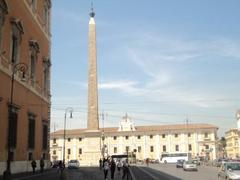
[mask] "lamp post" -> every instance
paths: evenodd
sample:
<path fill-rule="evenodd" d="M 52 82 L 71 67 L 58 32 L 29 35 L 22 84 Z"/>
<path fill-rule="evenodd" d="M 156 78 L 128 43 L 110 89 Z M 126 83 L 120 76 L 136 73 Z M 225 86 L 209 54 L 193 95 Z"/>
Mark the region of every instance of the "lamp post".
<path fill-rule="evenodd" d="M 66 131 L 66 118 L 68 111 L 70 114 L 70 118 L 72 118 L 72 116 L 73 108 L 71 107 L 69 107 L 65 109 L 64 122 L 64 130 L 63 145 L 63 164 L 65 168 L 65 145 Z"/>
<path fill-rule="evenodd" d="M 10 110 L 8 123 L 8 143 L 7 148 L 8 146 L 7 166 L 6 169 L 3 174 L 3 180 L 6 180 L 11 179 L 11 163 L 12 157 L 11 153 L 12 141 L 12 130 L 11 130 L 13 118 L 13 99 L 14 85 L 14 81 L 15 75 L 19 70 L 22 74 L 22 79 L 25 79 L 25 75 L 28 68 L 27 64 L 23 63 L 16 63 L 18 64 L 13 64 L 12 69 L 11 81 L 10 100 Z"/>

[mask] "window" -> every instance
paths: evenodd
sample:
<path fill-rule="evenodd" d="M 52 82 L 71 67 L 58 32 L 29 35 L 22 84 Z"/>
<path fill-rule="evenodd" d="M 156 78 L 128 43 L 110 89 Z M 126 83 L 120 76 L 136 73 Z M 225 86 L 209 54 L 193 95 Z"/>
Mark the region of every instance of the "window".
<path fill-rule="evenodd" d="M 56 150 L 53 150 L 53 155 L 56 155 Z"/>
<path fill-rule="evenodd" d="M 209 145 L 205 145 L 205 149 L 209 149 Z"/>
<path fill-rule="evenodd" d="M 28 116 L 28 148 L 30 149 L 34 149 L 35 145 L 35 115 L 31 113 L 29 113 Z"/>
<path fill-rule="evenodd" d="M 188 133 L 188 137 L 191 137 L 191 133 Z"/>
<path fill-rule="evenodd" d="M 117 147 L 114 147 L 114 153 L 117 153 Z"/>
<path fill-rule="evenodd" d="M 207 131 L 204 135 L 205 138 L 208 138 L 208 134 Z"/>
<path fill-rule="evenodd" d="M 163 145 L 163 152 L 166 152 L 166 145 Z"/>
<path fill-rule="evenodd" d="M 10 105 L 9 108 L 9 127 L 8 134 L 10 140 L 11 138 L 11 141 L 7 141 L 9 144 L 10 148 L 16 148 L 17 142 L 17 132 L 18 116 L 17 111 L 18 109 L 12 105 Z"/>
<path fill-rule="evenodd" d="M 165 138 L 165 134 L 162 134 L 162 138 Z"/>
<path fill-rule="evenodd" d="M 150 135 L 150 139 L 154 138 L 153 137 L 153 135 Z"/>
<path fill-rule="evenodd" d="M 13 18 L 11 20 L 12 25 L 12 29 L 11 44 L 11 62 L 14 64 L 18 62 L 19 57 L 20 45 L 22 37 L 21 37 L 23 33 L 23 29 L 22 24 L 19 19 Z"/>
<path fill-rule="evenodd" d="M 175 134 L 175 138 L 179 137 L 178 136 L 178 134 Z"/>
<path fill-rule="evenodd" d="M 141 139 L 141 137 L 142 136 L 138 135 L 138 139 Z"/>
<path fill-rule="evenodd" d="M 79 154 L 82 154 L 82 148 L 79 148 Z"/>
<path fill-rule="evenodd" d="M 179 145 L 175 145 L 175 151 L 179 151 Z"/>
<path fill-rule="evenodd" d="M 48 146 L 48 125 L 45 123 L 43 123 L 43 127 L 42 140 L 42 146 L 43 150 L 47 150 Z"/>
<path fill-rule="evenodd" d="M 48 57 L 44 57 L 43 60 L 44 65 L 43 74 L 44 77 L 43 78 L 44 82 L 43 87 L 45 93 L 49 93 L 50 89 L 50 65 L 51 67 L 50 59 Z"/>
<path fill-rule="evenodd" d="M 188 146 L 188 150 L 191 151 L 192 149 L 192 145 L 190 143 Z"/>
<path fill-rule="evenodd" d="M 33 160 L 33 154 L 34 153 L 30 152 L 28 154 L 28 159 L 29 161 Z"/>
<path fill-rule="evenodd" d="M 129 146 L 126 146 L 126 152 L 130 151 L 129 150 Z"/>
<path fill-rule="evenodd" d="M 54 145 L 56 142 L 56 138 L 54 138 L 53 141 Z"/>
<path fill-rule="evenodd" d="M 0 49 L 1 51 L 0 52 L 2 52 L 1 47 L 2 42 L 1 44 L 2 41 L 2 28 L 4 23 L 5 17 L 5 16 L 8 12 L 8 8 L 6 3 L 5 0 L 1 0 L 0 13 Z"/>
<path fill-rule="evenodd" d="M 138 152 L 141 153 L 141 146 L 138 146 Z"/>
<path fill-rule="evenodd" d="M 11 61 L 12 63 L 16 63 L 17 61 L 17 53 L 19 46 L 18 48 L 18 43 L 17 36 L 16 38 L 13 34 L 12 39 L 12 54 L 11 58 L 12 56 Z"/>
<path fill-rule="evenodd" d="M 43 10 L 43 19 L 44 25 L 45 25 L 47 30 L 49 30 L 50 20 L 49 16 L 50 18 L 50 10 L 49 10 L 51 7 L 51 1 L 50 0 L 46 0 L 45 3 Z"/>
<path fill-rule="evenodd" d="M 154 152 L 154 147 L 152 146 L 150 146 L 150 152 Z"/>
<path fill-rule="evenodd" d="M 31 7 L 33 11 L 36 11 L 37 5 L 37 0 L 31 0 Z"/>
<path fill-rule="evenodd" d="M 129 136 L 126 136 L 125 139 L 128 140 L 129 138 Z"/>
<path fill-rule="evenodd" d="M 44 161 L 46 158 L 46 153 L 42 153 L 42 157 Z"/>
<path fill-rule="evenodd" d="M 68 155 L 72 154 L 71 153 L 71 149 L 68 149 Z"/>
<path fill-rule="evenodd" d="M 30 77 L 33 83 L 35 82 L 36 74 L 36 68 L 37 60 L 37 56 L 39 52 L 39 47 L 38 43 L 34 40 L 30 40 L 29 42 L 30 50 Z"/>
<path fill-rule="evenodd" d="M 71 138 L 68 138 L 68 142 L 71 142 Z"/>
<path fill-rule="evenodd" d="M 114 136 L 113 139 L 116 140 L 117 140 L 117 136 Z"/>
<path fill-rule="evenodd" d="M 82 138 L 80 136 L 79 141 L 82 141 Z"/>

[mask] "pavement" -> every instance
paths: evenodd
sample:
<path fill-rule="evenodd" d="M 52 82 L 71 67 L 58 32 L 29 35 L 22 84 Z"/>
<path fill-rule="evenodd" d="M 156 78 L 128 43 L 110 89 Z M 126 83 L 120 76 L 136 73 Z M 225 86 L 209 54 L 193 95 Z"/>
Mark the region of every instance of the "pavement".
<path fill-rule="evenodd" d="M 62 174 L 58 169 L 54 169 L 56 168 L 46 170 L 42 173 L 41 173 L 38 171 L 34 173 L 30 172 L 15 174 L 14 173 L 11 177 L 11 180 L 104 180 L 104 175 L 103 170 L 100 170 L 99 167 L 81 167 L 78 169 L 65 169 Z M 117 168 L 115 172 L 114 180 L 122 180 L 122 172 L 118 173 Z M 109 170 L 107 179 L 110 180 L 111 180 L 110 173 L 110 171 Z M 131 179 L 129 175 L 129 177 L 128 180 L 134 180 L 136 179 Z M 123 180 L 127 180 L 127 176 L 126 178 Z M 2 180 L 2 177 L 0 177 L 1 180 Z"/>

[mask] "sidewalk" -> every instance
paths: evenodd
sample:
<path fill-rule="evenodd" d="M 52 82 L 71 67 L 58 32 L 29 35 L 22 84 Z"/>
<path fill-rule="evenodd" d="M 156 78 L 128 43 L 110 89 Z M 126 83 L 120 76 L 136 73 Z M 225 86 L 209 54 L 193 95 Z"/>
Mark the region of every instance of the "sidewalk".
<path fill-rule="evenodd" d="M 11 180 L 16 180 L 25 179 L 23 178 L 27 177 L 25 178 L 35 176 L 40 176 L 47 173 L 54 171 L 53 169 L 45 169 L 43 173 L 40 172 L 40 170 L 35 171 L 35 173 L 31 172 L 24 172 L 13 174 L 11 176 Z M 0 176 L 0 180 L 3 180 L 3 176 Z"/>
<path fill-rule="evenodd" d="M 99 167 L 81 167 L 78 169 L 68 169 L 66 168 L 61 177 L 61 172 L 57 170 L 59 169 L 48 169 L 41 173 L 38 171 L 34 172 L 36 173 L 28 172 L 14 174 L 11 176 L 11 180 L 104 180 L 104 174 L 103 170 L 100 170 Z M 123 174 L 121 169 L 120 174 L 117 169 L 118 168 L 116 168 L 114 176 L 114 180 L 122 180 L 122 176 Z M 132 179 L 130 173 L 129 174 L 129 178 L 125 177 L 124 180 L 135 180 L 137 179 Z M 106 179 L 111 180 L 111 173 L 109 170 L 108 175 Z M 2 176 L 1 175 L 0 180 L 2 180 Z"/>

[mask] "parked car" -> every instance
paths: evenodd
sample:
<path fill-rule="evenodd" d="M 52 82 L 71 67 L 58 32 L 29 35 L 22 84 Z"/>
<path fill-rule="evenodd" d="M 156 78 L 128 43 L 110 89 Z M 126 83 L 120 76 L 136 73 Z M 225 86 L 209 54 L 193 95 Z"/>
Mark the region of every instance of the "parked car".
<path fill-rule="evenodd" d="M 227 159 L 216 159 L 212 161 L 214 162 L 212 164 L 214 165 L 212 166 L 221 167 L 222 164 L 228 161 Z"/>
<path fill-rule="evenodd" d="M 183 164 L 185 160 L 183 159 L 179 159 L 181 160 L 177 160 L 176 167 L 177 168 L 183 168 Z"/>
<path fill-rule="evenodd" d="M 198 171 L 197 166 L 193 161 L 184 161 L 183 166 L 183 170 L 186 171 Z"/>
<path fill-rule="evenodd" d="M 80 164 L 78 160 L 70 160 L 68 163 L 68 168 L 71 169 L 75 168 L 79 168 Z"/>
<path fill-rule="evenodd" d="M 219 180 L 222 179 L 235 180 L 239 180 L 240 178 L 240 162 L 226 162 L 222 164 L 218 172 L 218 178 Z"/>

